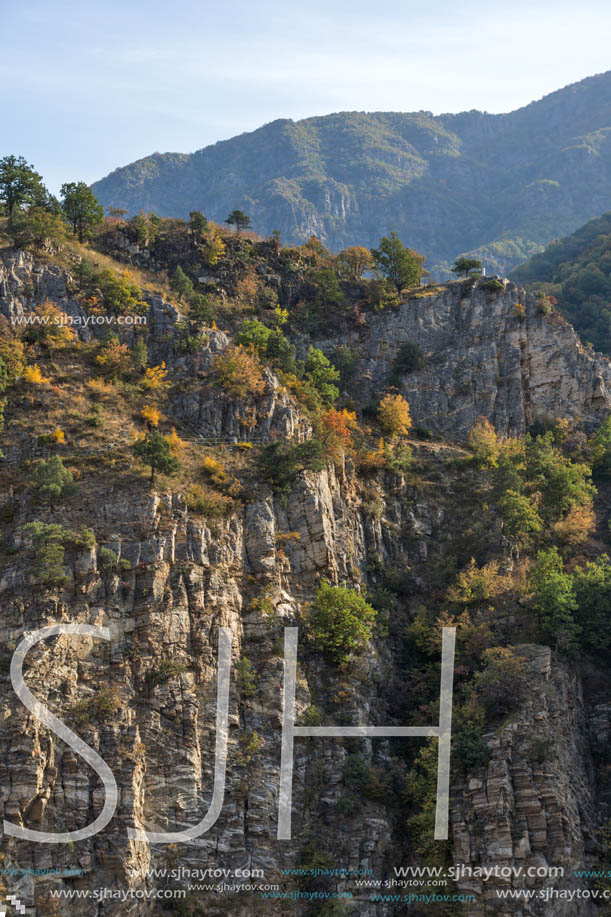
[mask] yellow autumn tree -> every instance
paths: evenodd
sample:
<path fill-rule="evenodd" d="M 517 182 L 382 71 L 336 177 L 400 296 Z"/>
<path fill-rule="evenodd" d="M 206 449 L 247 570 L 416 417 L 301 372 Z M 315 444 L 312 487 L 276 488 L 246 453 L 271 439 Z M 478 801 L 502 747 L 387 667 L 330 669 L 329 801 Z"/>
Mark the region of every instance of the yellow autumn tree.
<path fill-rule="evenodd" d="M 211 267 L 215 266 L 223 256 L 226 250 L 226 245 L 222 237 L 220 229 L 214 224 L 209 222 L 206 232 L 198 247 L 203 261 L 206 266 Z"/>
<path fill-rule="evenodd" d="M 34 310 L 38 319 L 36 324 L 32 325 L 34 337 L 50 350 L 62 348 L 73 342 L 76 336 L 74 331 L 67 324 L 70 318 L 61 311 L 57 305 L 47 300 Z"/>
<path fill-rule="evenodd" d="M 19 338 L 7 335 L 7 337 L 0 337 L 0 360 L 4 365 L 5 381 L 7 385 L 11 385 L 23 374 L 25 366 L 25 348 L 23 343 Z"/>
<path fill-rule="evenodd" d="M 178 435 L 175 428 L 173 426 L 171 434 L 167 434 L 165 437 L 170 446 L 172 453 L 175 453 L 180 451 L 186 447 L 186 442 L 181 439 Z"/>
<path fill-rule="evenodd" d="M 380 423 L 389 436 L 394 437 L 406 436 L 410 429 L 412 424 L 411 419 L 409 405 L 403 396 L 399 394 L 394 395 L 389 393 L 382 400 L 379 405 L 377 415 Z"/>
<path fill-rule="evenodd" d="M 142 407 L 140 416 L 150 427 L 157 427 L 162 416 L 160 410 L 155 406 L 151 405 Z"/>
<path fill-rule="evenodd" d="M 575 546 L 588 540 L 595 528 L 596 518 L 591 499 L 585 504 L 581 505 L 574 503 L 566 516 L 554 524 L 553 528 L 560 540 L 569 545 Z"/>
<path fill-rule="evenodd" d="M 38 364 L 34 364 L 30 366 L 26 366 L 23 373 L 25 382 L 31 384 L 40 385 L 49 383 L 50 379 L 48 377 L 44 377 Z"/>
<path fill-rule="evenodd" d="M 490 422 L 486 417 L 480 415 L 474 423 L 468 435 L 467 444 L 474 457 L 481 466 L 496 467 L 501 450 L 501 446 L 494 428 Z"/>
<path fill-rule="evenodd" d="M 164 361 L 160 365 L 146 368 L 142 382 L 142 385 L 145 389 L 153 391 L 162 391 L 168 387 L 170 383 L 167 379 L 168 372 Z"/>

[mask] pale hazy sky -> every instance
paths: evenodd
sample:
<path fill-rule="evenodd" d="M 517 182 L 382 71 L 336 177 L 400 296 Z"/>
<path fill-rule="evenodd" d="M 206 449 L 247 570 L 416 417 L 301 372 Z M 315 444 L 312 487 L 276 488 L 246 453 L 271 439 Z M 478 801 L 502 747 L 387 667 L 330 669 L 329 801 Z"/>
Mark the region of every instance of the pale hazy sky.
<path fill-rule="evenodd" d="M 3 51 L 0 58 L 1 154 L 17 153 L 34 163 L 54 192 L 66 180 L 93 181 L 115 168 L 156 151 L 190 152 L 281 117 L 295 119 L 343 110 L 378 110 L 452 112 L 475 108 L 495 112 L 511 111 L 560 87 L 611 68 L 611 4 L 606 0 L 578 4 L 561 0 L 496 2 L 433 0 L 429 2 L 306 0 L 302 2 L 161 0 L 0 0 Z"/>

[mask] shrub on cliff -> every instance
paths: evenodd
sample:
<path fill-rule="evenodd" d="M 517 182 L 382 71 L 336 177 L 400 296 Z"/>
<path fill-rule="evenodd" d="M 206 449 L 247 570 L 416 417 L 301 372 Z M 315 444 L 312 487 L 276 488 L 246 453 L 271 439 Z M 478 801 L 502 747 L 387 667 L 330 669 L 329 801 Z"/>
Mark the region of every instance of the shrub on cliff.
<path fill-rule="evenodd" d="M 105 339 L 99 352 L 95 358 L 96 363 L 101 367 L 106 378 L 116 382 L 127 374 L 131 367 L 131 363 L 129 349 L 126 343 L 121 344 L 118 337 L 114 334 L 110 333 Z"/>
<path fill-rule="evenodd" d="M 541 515 L 548 520 L 555 520 L 571 511 L 574 506 L 585 506 L 589 504 L 596 491 L 590 480 L 591 469 L 586 463 L 573 462 L 554 445 L 554 432 L 550 431 L 545 434 L 534 438 L 528 433 L 525 438 L 526 456 L 525 476 L 530 486 L 542 494 Z"/>
<path fill-rule="evenodd" d="M 608 417 L 601 425 L 598 430 L 592 438 L 590 444 L 592 449 L 593 461 L 593 469 L 597 475 L 607 478 L 611 478 L 611 417 Z"/>
<path fill-rule="evenodd" d="M 310 628 L 314 645 L 336 665 L 344 665 L 352 655 L 363 650 L 370 639 L 377 612 L 360 594 L 353 589 L 342 586 L 333 586 L 326 582 L 322 582 L 318 589 L 310 619 Z"/>
<path fill-rule="evenodd" d="M 505 286 L 501 280 L 495 277 L 491 277 L 479 283 L 479 288 L 487 292 L 493 293 L 503 291 L 505 288 Z"/>
<path fill-rule="evenodd" d="M 301 472 L 309 470 L 314 471 L 321 471 L 325 466 L 324 451 L 322 443 L 316 437 L 298 444 L 274 442 L 267 444 L 263 449 L 259 459 L 259 464 L 264 478 L 272 487 L 276 491 L 286 496 L 290 491 L 293 482 Z"/>
<path fill-rule="evenodd" d="M 95 283 L 102 293 L 105 306 L 109 312 L 116 314 L 144 314 L 148 308 L 147 304 L 142 300 L 142 291 L 138 284 L 132 280 L 128 272 L 124 271 L 120 275 L 109 269 L 104 269 L 95 276 Z"/>
<path fill-rule="evenodd" d="M 211 368 L 214 382 L 229 395 L 239 398 L 243 398 L 261 395 L 266 387 L 259 361 L 252 345 L 247 347 L 239 345 L 231 345 L 221 353 L 215 355 L 211 364 Z"/>
<path fill-rule="evenodd" d="M 513 647 L 493 647 L 485 650 L 486 667 L 475 676 L 475 685 L 477 694 L 482 702 L 489 718 L 495 718 L 503 716 L 518 705 L 526 692 L 526 681 L 524 669 L 524 660 L 513 653 Z"/>
<path fill-rule="evenodd" d="M 331 408 L 320 419 L 320 436 L 326 456 L 337 462 L 341 462 L 345 454 L 352 451 L 352 430 L 358 427 L 356 414 L 345 409 L 341 411 Z"/>
<path fill-rule="evenodd" d="M 36 324 L 28 327 L 25 338 L 28 342 L 39 344 L 50 352 L 61 349 L 74 341 L 76 337 L 75 332 L 64 323 L 65 319 L 62 312 L 55 303 L 46 300 L 35 309 Z"/>
<path fill-rule="evenodd" d="M 37 495 L 42 502 L 53 504 L 57 503 L 63 498 L 74 494 L 76 490 L 72 473 L 66 469 L 60 456 L 56 455 L 47 461 L 43 460 L 34 469 L 32 480 L 35 486 Z"/>
<path fill-rule="evenodd" d="M 46 584 L 58 586 L 63 584 L 66 579 L 64 572 L 64 559 L 65 555 L 64 544 L 66 540 L 73 537 L 73 533 L 67 531 L 59 524 L 47 524 L 40 521 L 36 521 L 28 524 L 24 527 L 24 533 L 30 542 L 35 554 L 35 560 L 33 571 L 39 581 Z"/>
<path fill-rule="evenodd" d="M 424 364 L 424 357 L 421 349 L 418 344 L 409 340 L 406 340 L 401 343 L 393 364 L 393 376 L 401 375 L 413 372 L 423 368 Z"/>

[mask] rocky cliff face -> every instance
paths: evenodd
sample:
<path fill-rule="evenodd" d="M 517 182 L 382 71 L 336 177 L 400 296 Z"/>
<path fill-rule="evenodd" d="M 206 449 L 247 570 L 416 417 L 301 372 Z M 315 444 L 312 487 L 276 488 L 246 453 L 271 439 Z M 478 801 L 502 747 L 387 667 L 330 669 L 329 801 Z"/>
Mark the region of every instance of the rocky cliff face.
<path fill-rule="evenodd" d="M 27 492 L 11 484 L 11 469 L 32 457 L 30 442 L 15 443 L 2 473 L 10 508 L 0 582 L 3 698 L 0 722 L 0 815 L 18 825 L 46 831 L 69 831 L 91 822 L 103 809 L 104 789 L 91 770 L 24 709 L 9 687 L 7 663 L 22 635 L 52 622 L 77 622 L 111 627 L 111 642 L 63 636 L 30 652 L 26 680 L 32 691 L 110 764 L 120 789 L 116 817 L 102 833 L 74 845 L 46 845 L 2 837 L 3 868 L 81 870 L 77 878 L 3 877 L 33 914 L 53 913 L 49 888 L 150 890 L 190 885 L 143 875 L 146 868 L 262 868 L 265 882 L 288 886 L 280 870 L 309 862 L 321 865 L 321 851 L 330 850 L 343 869 L 371 869 L 375 879 L 394 877 L 393 868 L 413 861 L 404 821 L 382 795 L 361 798 L 358 813 L 342 806 L 346 763 L 355 748 L 336 739 L 296 740 L 292 843 L 276 841 L 281 725 L 284 627 L 296 624 L 321 578 L 362 588 L 376 586 L 380 569 L 408 575 L 398 624 L 349 673 L 332 671 L 309 647 L 302 627 L 297 695 L 298 716 L 315 704 L 326 723 L 383 724 L 392 723 L 406 670 L 406 628 L 434 582 L 436 564 L 454 549 L 460 488 L 477 489 L 477 481 L 457 469 L 460 447 L 423 443 L 416 448 L 424 479 L 384 471 L 365 485 L 350 462 L 301 475 L 286 500 L 260 483 L 244 506 L 212 524 L 191 511 L 180 495 L 93 481 L 61 518 L 66 528 L 94 527 L 97 543 L 116 552 L 119 568 L 104 568 L 99 550 L 74 546 L 67 554 L 65 586 L 41 589 L 23 552 L 23 527 L 33 516 Z M 427 357 L 427 368 L 401 381 L 417 422 L 460 439 L 478 414 L 486 414 L 503 434 L 514 434 L 542 415 L 598 418 L 610 405 L 609 365 L 583 348 L 569 326 L 554 317 L 537 314 L 535 302 L 511 285 L 496 297 L 455 284 L 436 294 L 409 301 L 398 311 L 373 317 L 358 339 L 363 354 L 354 391 L 363 402 L 386 380 L 402 339 L 417 341 Z M 452 778 L 452 862 L 475 865 L 564 867 L 565 877 L 534 877 L 532 887 L 577 888 L 571 871 L 589 858 L 596 824 L 597 785 L 592 771 L 586 715 L 604 732 L 606 711 L 584 706 L 577 666 L 558 660 L 546 647 L 526 646 L 530 691 L 521 709 L 485 738 L 491 753 L 489 764 Z M 153 845 L 128 839 L 127 827 L 175 832 L 200 821 L 210 806 L 214 757 L 218 627 L 231 627 L 233 663 L 229 707 L 229 756 L 224 806 L 216 825 L 194 845 Z M 0 310 L 7 317 L 26 312 L 49 296 L 73 315 L 81 308 L 64 273 L 19 254 L 5 259 L 0 271 Z M 239 438 L 244 405 L 216 396 L 203 386 L 173 402 L 173 417 L 205 437 Z M 269 373 L 265 395 L 256 400 L 253 437 L 305 437 L 310 425 Z M 224 332 L 211 332 L 202 350 L 185 357 L 174 352 L 171 333 L 176 316 L 169 305 L 152 298 L 153 349 L 195 375 L 228 343 Z M 458 880 L 458 891 L 476 895 L 465 914 L 517 914 L 515 903 L 502 904 L 494 893 L 503 881 Z M 65 912 L 76 915 L 152 915 L 160 912 L 156 901 L 71 901 Z M 404 905 L 370 902 L 370 892 L 340 878 L 318 887 L 354 893 L 345 913 L 376 917 L 402 913 Z M 357 751 L 365 766 L 391 771 L 402 762 L 391 740 L 363 740 Z M 253 895 L 230 899 L 231 914 L 310 913 L 302 903 L 286 906 Z M 191 890 L 182 913 L 221 914 L 228 905 L 214 895 Z M 588 902 L 563 907 L 523 902 L 522 915 L 593 914 Z M 502 533 L 490 530 L 490 552 L 502 548 Z M 36 510 L 40 521 L 55 522 L 53 509 Z M 517 297 L 527 308 L 523 321 L 513 311 Z M 532 743 L 547 740 L 543 758 Z M 507 887 L 524 887 L 518 876 Z"/>
<path fill-rule="evenodd" d="M 534 295 L 507 281 L 502 292 L 491 292 L 469 281 L 452 283 L 408 299 L 400 308 L 368 316 L 368 324 L 318 344 L 330 354 L 343 343 L 360 354 L 355 370 L 355 397 L 362 406 L 389 382 L 402 344 L 409 341 L 419 347 L 425 362 L 424 368 L 402 375 L 399 387 L 408 400 L 416 422 L 450 438 L 464 438 L 478 415 L 486 416 L 504 437 L 522 433 L 536 420 L 546 421 L 560 417 L 581 418 L 589 425 L 605 416 L 611 402 L 611 369 L 609 359 L 584 347 L 572 328 L 557 313 L 543 314 Z"/>

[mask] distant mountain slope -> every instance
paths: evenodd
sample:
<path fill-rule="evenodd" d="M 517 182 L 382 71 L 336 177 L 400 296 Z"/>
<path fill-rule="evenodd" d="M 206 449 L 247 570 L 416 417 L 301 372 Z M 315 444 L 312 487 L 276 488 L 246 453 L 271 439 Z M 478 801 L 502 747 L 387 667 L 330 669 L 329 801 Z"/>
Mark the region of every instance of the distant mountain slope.
<path fill-rule="evenodd" d="M 535 284 L 558 298 L 558 307 L 573 325 L 584 341 L 591 342 L 595 349 L 611 355 L 611 211 L 598 219 L 592 220 L 568 237 L 551 243 L 540 253 L 533 256 L 527 263 L 516 268 L 510 275 L 516 282 Z"/>
<path fill-rule="evenodd" d="M 540 249 L 547 242 L 611 208 L 611 76 L 610 72 L 578 82 L 510 114 L 492 115 L 473 111 L 452 115 L 346 112 L 298 121 L 280 120 L 189 155 L 158 153 L 117 170 L 92 186 L 103 204 L 123 207 L 132 212 L 151 209 L 161 215 L 185 217 L 191 209 L 200 209 L 210 218 L 221 222 L 236 206 L 250 213 L 254 228 L 265 235 L 277 228 L 286 242 L 297 242 L 315 233 L 334 251 L 353 244 L 375 245 L 381 235 L 394 228 L 406 243 L 428 255 L 428 266 L 444 273 L 458 253 L 477 251 L 492 270 L 506 271 Z"/>

